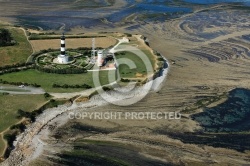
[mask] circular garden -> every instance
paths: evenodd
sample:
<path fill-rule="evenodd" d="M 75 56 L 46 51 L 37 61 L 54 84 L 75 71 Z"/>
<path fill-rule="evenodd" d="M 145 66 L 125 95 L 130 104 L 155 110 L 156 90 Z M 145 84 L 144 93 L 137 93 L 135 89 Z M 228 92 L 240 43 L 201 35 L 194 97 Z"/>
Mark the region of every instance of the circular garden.
<path fill-rule="evenodd" d="M 61 64 L 57 62 L 57 58 L 59 54 L 60 56 L 60 51 L 58 50 L 48 50 L 44 51 L 39 54 L 34 58 L 36 69 L 37 69 L 44 72 L 62 74 L 75 74 L 84 73 L 93 68 L 94 64 L 94 63 L 91 62 L 91 50 L 89 49 L 80 49 L 76 50 L 70 50 L 66 51 L 66 55 L 70 58 L 67 64 Z"/>

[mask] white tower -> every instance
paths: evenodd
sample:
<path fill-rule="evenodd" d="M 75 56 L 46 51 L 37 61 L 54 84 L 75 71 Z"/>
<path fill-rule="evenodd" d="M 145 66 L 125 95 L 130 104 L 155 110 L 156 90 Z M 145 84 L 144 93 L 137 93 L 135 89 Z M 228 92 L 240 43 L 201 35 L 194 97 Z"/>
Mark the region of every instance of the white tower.
<path fill-rule="evenodd" d="M 68 63 L 68 56 L 66 55 L 65 42 L 65 38 L 64 33 L 61 37 L 61 50 L 60 48 L 61 52 L 61 53 L 58 57 L 58 62 L 62 64 L 64 64 Z"/>
<path fill-rule="evenodd" d="M 103 60 L 104 54 L 103 56 L 104 52 L 103 50 L 99 50 L 97 53 L 97 63 L 98 67 L 99 67 L 103 66 L 104 58 Z"/>
<path fill-rule="evenodd" d="M 92 38 L 92 50 L 91 55 L 92 59 L 95 59 L 95 51 L 96 53 L 95 46 L 95 38 Z"/>

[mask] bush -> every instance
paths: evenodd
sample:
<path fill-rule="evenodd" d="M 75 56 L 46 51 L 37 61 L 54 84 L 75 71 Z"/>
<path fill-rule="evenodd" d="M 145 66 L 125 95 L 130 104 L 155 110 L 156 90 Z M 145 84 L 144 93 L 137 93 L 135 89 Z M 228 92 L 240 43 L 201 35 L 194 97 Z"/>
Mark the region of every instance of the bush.
<path fill-rule="evenodd" d="M 108 86 L 104 86 L 101 88 L 105 91 L 109 91 L 113 89 L 114 88 L 106 87 Z"/>
<path fill-rule="evenodd" d="M 0 46 L 10 46 L 15 44 L 15 42 L 13 42 L 13 38 L 12 38 L 11 34 L 8 29 L 1 28 L 0 31 Z"/>
<path fill-rule="evenodd" d="M 90 89 L 93 87 L 91 86 L 86 84 L 80 85 L 76 84 L 78 85 L 70 85 L 66 84 L 62 85 L 56 84 L 55 83 L 51 86 L 54 88 L 79 88 Z"/>
<path fill-rule="evenodd" d="M 26 128 L 26 126 L 22 123 L 14 125 L 13 124 L 10 128 L 11 130 L 16 129 L 20 130 L 22 133 Z"/>
<path fill-rule="evenodd" d="M 16 133 L 12 133 L 14 134 L 5 134 L 3 138 L 6 140 L 9 146 L 12 146 L 12 143 L 15 141 L 16 137 Z"/>
<path fill-rule="evenodd" d="M 35 84 L 37 83 L 32 84 L 21 82 L 11 82 L 5 81 L 1 79 L 0 78 L 0 83 L 5 84 L 15 85 L 18 86 L 22 85 L 29 86 L 37 87 L 41 87 L 41 85 Z"/>
<path fill-rule="evenodd" d="M 163 61 L 165 60 L 161 57 L 160 57 L 156 59 L 158 59 L 158 61 Z"/>
<path fill-rule="evenodd" d="M 51 95 L 50 94 L 46 92 L 45 94 L 44 92 L 44 97 L 47 98 L 51 97 Z"/>
<path fill-rule="evenodd" d="M 27 117 L 27 119 L 30 115 L 30 113 L 22 110 L 23 109 L 19 109 L 17 112 L 18 115 L 17 118 Z"/>
<path fill-rule="evenodd" d="M 45 68 L 40 66 L 36 66 L 36 69 L 42 72 L 50 73 L 61 74 L 78 74 L 87 73 L 87 70 L 84 68 L 73 68 L 61 69 L 49 68 Z"/>
<path fill-rule="evenodd" d="M 2 92 L 4 93 L 0 93 L 0 94 L 4 96 L 9 95 L 9 93 L 7 92 Z"/>
<path fill-rule="evenodd" d="M 125 79 L 121 78 L 121 82 L 130 82 L 130 80 L 129 79 Z"/>

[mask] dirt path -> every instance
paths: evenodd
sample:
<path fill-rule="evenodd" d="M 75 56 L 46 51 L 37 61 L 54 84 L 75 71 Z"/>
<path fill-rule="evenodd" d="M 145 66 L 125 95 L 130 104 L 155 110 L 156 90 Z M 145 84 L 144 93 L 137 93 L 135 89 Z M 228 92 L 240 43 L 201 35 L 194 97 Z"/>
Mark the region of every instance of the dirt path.
<path fill-rule="evenodd" d="M 30 61 L 29 60 L 31 56 L 31 55 L 35 53 L 35 51 L 32 44 L 31 43 L 28 36 L 27 37 L 26 30 L 24 28 L 20 28 L 24 33 L 25 36 L 32 49 L 32 53 L 27 59 L 26 63 Z"/>
<path fill-rule="evenodd" d="M 3 157 L 5 152 L 7 148 L 7 143 L 5 139 L 3 137 L 5 132 L 9 130 L 7 128 L 6 130 L 0 133 L 0 140 L 1 138 L 4 143 L 4 147 L 3 151 L 0 151 L 0 157 Z"/>

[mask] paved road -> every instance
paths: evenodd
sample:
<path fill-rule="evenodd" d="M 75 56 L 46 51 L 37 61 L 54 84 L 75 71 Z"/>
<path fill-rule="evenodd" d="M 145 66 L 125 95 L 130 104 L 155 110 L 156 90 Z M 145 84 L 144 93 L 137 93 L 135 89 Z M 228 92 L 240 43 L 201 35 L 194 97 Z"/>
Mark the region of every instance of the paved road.
<path fill-rule="evenodd" d="M 29 86 L 22 88 L 17 87 L 19 86 L 0 86 L 0 92 L 6 92 L 10 94 L 44 94 L 45 92 L 42 88 L 28 87 Z"/>

